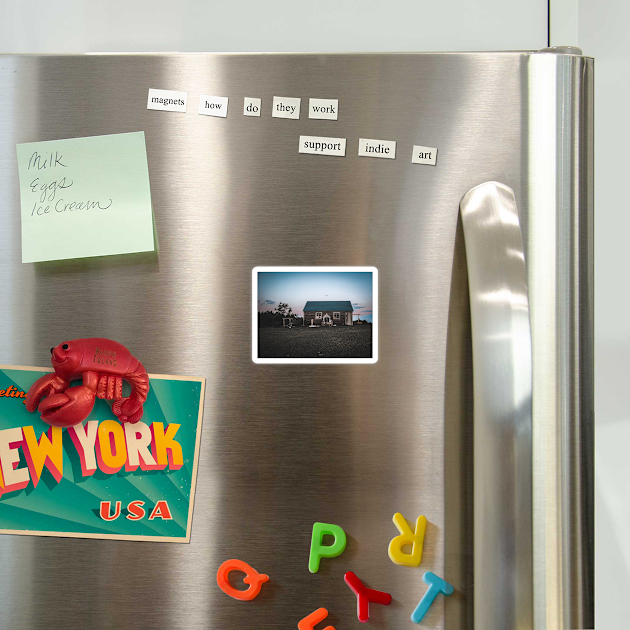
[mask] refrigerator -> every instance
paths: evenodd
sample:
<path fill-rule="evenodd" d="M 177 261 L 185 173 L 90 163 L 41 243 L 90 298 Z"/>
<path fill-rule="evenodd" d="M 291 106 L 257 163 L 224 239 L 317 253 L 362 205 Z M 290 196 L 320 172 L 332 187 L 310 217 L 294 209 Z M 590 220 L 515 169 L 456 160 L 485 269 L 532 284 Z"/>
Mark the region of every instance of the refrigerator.
<path fill-rule="evenodd" d="M 375 628 L 416 628 L 410 616 L 427 591 L 426 571 L 448 581 L 454 593 L 437 595 L 418 627 L 451 630 L 565 629 L 593 627 L 593 60 L 572 47 L 537 51 L 394 54 L 146 54 L 2 55 L 0 65 L 0 304 L 0 364 L 46 367 L 51 348 L 65 339 L 103 337 L 123 343 L 151 373 L 206 377 L 206 389 L 190 541 L 186 544 L 19 535 L 0 535 L 0 628 L 167 628 L 223 630 L 293 628 L 315 610 L 325 607 L 329 616 L 315 628 L 358 628 L 357 599 L 343 577 L 352 571 L 366 586 L 392 594 L 391 605 L 370 604 L 368 624 Z M 140 131 L 145 135 L 156 246 L 153 252 L 23 263 L 16 144 Z M 312 307 L 260 291 L 261 273 L 372 273 L 372 314 L 354 297 L 312 292 Z M 258 597 L 246 603 L 227 596 L 216 583 L 220 564 L 236 557 L 269 576 Z M 399 533 L 391 519 L 401 513 L 412 527 L 421 514 L 427 520 L 420 566 L 399 566 L 388 557 L 388 545 Z M 313 523 L 336 524 L 347 534 L 345 552 L 308 571 Z M 312 356 L 283 357 L 284 345 L 263 355 L 261 334 L 317 339 Z M 321 349 L 334 335 L 361 332 L 371 340 L 362 360 Z M 149 89 L 187 92 L 187 112 L 148 109 Z M 227 98 L 227 117 L 199 115 L 197 105 L 209 94 Z M 259 312 L 276 312 L 284 300 L 293 308 L 284 325 L 262 328 Z M 328 118 L 311 118 L 318 105 L 309 99 L 323 99 Z M 334 323 L 348 301 L 352 320 Z M 247 114 L 247 103 L 260 107 L 259 116 Z M 287 107 L 300 98 L 299 116 Z"/>

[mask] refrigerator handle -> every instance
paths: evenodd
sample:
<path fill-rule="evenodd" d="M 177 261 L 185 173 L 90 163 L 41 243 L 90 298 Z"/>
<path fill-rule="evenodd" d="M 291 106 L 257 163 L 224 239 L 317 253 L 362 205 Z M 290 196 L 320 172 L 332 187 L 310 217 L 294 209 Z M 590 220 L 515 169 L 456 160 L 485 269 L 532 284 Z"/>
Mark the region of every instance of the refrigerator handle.
<path fill-rule="evenodd" d="M 485 630 L 505 630 L 533 627 L 532 484 L 532 352 L 526 272 L 523 242 L 514 193 L 509 187 L 498 182 L 486 182 L 468 191 L 460 203 L 469 281 L 473 358 L 474 424 L 474 627 Z"/>

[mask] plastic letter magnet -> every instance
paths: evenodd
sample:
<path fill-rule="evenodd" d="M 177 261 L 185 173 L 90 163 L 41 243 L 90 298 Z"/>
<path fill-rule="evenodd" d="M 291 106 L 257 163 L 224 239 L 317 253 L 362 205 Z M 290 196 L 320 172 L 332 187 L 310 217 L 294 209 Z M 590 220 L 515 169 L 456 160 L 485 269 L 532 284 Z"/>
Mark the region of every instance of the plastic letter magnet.
<path fill-rule="evenodd" d="M 394 564 L 417 567 L 421 563 L 424 538 L 427 520 L 425 516 L 419 516 L 416 523 L 415 534 L 410 528 L 402 514 L 396 513 L 393 517 L 393 521 L 400 532 L 400 535 L 395 537 L 389 544 L 388 553 L 390 558 Z M 404 553 L 401 548 L 406 545 L 412 545 L 412 550 L 410 554 Z"/>
<path fill-rule="evenodd" d="M 325 557 L 329 558 L 336 557 L 342 554 L 346 546 L 346 536 L 344 530 L 340 527 L 334 524 L 314 523 L 313 527 L 310 553 L 309 560 L 309 571 L 314 574 L 319 570 L 319 566 L 321 558 Z M 324 546 L 322 543 L 324 535 L 333 535 L 334 541 L 332 545 Z"/>
<path fill-rule="evenodd" d="M 303 619 L 298 623 L 298 630 L 314 630 L 314 626 L 328 617 L 328 610 L 322 607 L 312 613 Z M 322 630 L 335 630 L 334 626 L 328 626 Z"/>
<path fill-rule="evenodd" d="M 392 600 L 391 595 L 385 592 L 375 590 L 366 587 L 356 575 L 352 572 L 348 572 L 343 576 L 346 583 L 357 597 L 357 615 L 360 622 L 364 623 L 369 620 L 369 603 L 371 602 L 385 605 L 389 605 Z"/>
<path fill-rule="evenodd" d="M 438 594 L 442 593 L 446 596 L 450 596 L 454 591 L 454 587 L 443 579 L 430 572 L 425 572 L 423 576 L 423 580 L 429 587 L 414 611 L 411 616 L 411 620 L 415 623 L 420 623 Z"/>
<path fill-rule="evenodd" d="M 235 559 L 231 559 L 224 562 L 219 568 L 217 574 L 217 583 L 221 590 L 234 599 L 245 601 L 250 601 L 257 597 L 261 590 L 263 583 L 269 581 L 269 576 L 263 574 L 259 574 L 256 570 L 246 563 L 240 560 Z M 228 574 L 232 571 L 240 571 L 246 574 L 243 582 L 251 586 L 246 590 L 238 590 L 231 586 L 228 579 Z"/>

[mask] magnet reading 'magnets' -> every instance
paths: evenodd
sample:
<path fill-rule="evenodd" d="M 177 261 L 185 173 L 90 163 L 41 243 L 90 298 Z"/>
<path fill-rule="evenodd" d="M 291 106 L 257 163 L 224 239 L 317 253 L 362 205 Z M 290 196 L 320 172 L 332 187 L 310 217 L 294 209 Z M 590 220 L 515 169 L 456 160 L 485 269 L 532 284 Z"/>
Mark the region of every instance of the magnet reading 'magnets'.
<path fill-rule="evenodd" d="M 96 397 L 114 401 L 111 409 L 121 422 L 136 423 L 143 416 L 143 405 L 149 392 L 149 378 L 142 363 L 121 344 L 104 338 L 87 338 L 67 341 L 51 349 L 51 361 L 54 372 L 38 379 L 30 388 L 25 402 L 28 411 L 39 410 L 43 421 L 53 426 L 68 427 L 81 423 L 87 418 L 93 408 Z M 131 395 L 123 399 L 122 390 L 123 378 L 131 385 Z M 82 377 L 83 385 L 70 387 L 71 380 Z"/>

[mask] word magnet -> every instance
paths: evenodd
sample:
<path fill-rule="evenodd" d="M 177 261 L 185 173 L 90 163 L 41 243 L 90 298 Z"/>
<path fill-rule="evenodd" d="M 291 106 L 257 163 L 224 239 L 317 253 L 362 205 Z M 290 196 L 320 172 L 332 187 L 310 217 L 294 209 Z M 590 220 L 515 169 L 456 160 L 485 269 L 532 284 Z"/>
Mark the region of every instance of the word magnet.
<path fill-rule="evenodd" d="M 243 110 L 243 115 L 246 116 L 261 117 L 261 99 L 252 97 L 244 97 Z"/>
<path fill-rule="evenodd" d="M 393 517 L 393 521 L 400 532 L 400 535 L 395 537 L 389 544 L 388 553 L 390 558 L 395 564 L 416 567 L 421 563 L 424 537 L 426 528 L 427 519 L 423 516 L 419 516 L 416 522 L 415 532 L 412 531 L 406 520 L 401 513 L 396 513 Z M 402 549 L 406 545 L 412 545 L 412 550 L 410 554 L 404 553 Z"/>
<path fill-rule="evenodd" d="M 359 621 L 366 623 L 369 619 L 369 603 L 371 602 L 389 606 L 392 600 L 392 596 L 388 593 L 367 588 L 353 572 L 347 572 L 344 576 L 344 580 L 357 597 L 357 614 Z"/>
<path fill-rule="evenodd" d="M 420 164 L 435 165 L 437 157 L 437 148 L 414 145 L 412 155 L 412 164 Z"/>
<path fill-rule="evenodd" d="M 372 139 L 367 139 L 359 138 L 358 156 L 365 157 L 395 159 L 396 153 L 396 141 L 392 141 Z"/>
<path fill-rule="evenodd" d="M 338 116 L 338 99 L 325 99 L 309 98 L 309 118 L 314 119 L 320 119 L 337 120 Z"/>
<path fill-rule="evenodd" d="M 328 155 L 337 156 L 345 156 L 346 150 L 346 138 L 319 137 L 305 136 L 299 136 L 299 153 Z"/>
<path fill-rule="evenodd" d="M 300 117 L 300 112 L 301 98 L 284 97 L 274 96 L 272 104 L 272 117 L 276 118 L 299 119 Z"/>
<path fill-rule="evenodd" d="M 150 88 L 148 94 L 147 109 L 154 110 L 181 112 L 186 112 L 188 95 L 188 92 Z"/>
<path fill-rule="evenodd" d="M 246 563 L 240 560 L 235 559 L 231 559 L 224 562 L 219 568 L 217 574 L 217 583 L 223 592 L 235 599 L 243 601 L 250 601 L 257 597 L 261 590 L 263 583 L 269 581 L 269 576 L 264 574 L 259 574 L 256 570 Z M 238 590 L 231 586 L 228 578 L 230 571 L 240 571 L 246 574 L 243 582 L 251 586 L 246 590 Z"/>
<path fill-rule="evenodd" d="M 205 95 L 200 95 L 198 114 L 217 117 L 227 117 L 228 111 L 228 97 Z"/>
<path fill-rule="evenodd" d="M 319 566 L 321 558 L 329 558 L 336 557 L 342 554 L 346 546 L 346 536 L 344 530 L 340 527 L 334 524 L 314 523 L 313 527 L 309 561 L 309 571 L 314 574 L 319 570 Z M 330 535 L 334 537 L 333 545 L 323 546 L 323 536 Z"/>

